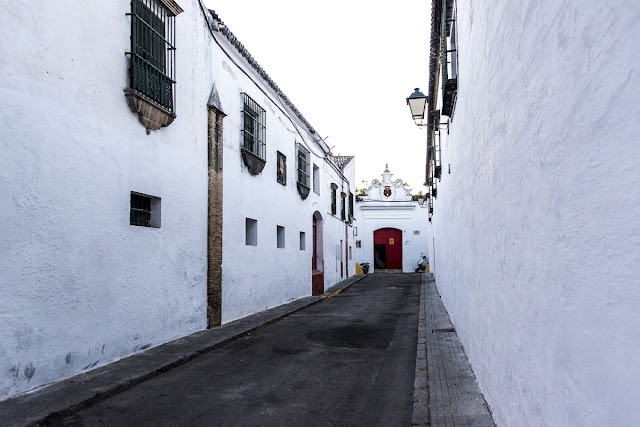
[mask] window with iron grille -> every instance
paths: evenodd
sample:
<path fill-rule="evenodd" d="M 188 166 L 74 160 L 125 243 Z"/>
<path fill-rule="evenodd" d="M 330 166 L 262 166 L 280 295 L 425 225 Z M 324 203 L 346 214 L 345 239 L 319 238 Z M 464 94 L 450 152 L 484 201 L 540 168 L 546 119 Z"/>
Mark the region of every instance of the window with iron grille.
<path fill-rule="evenodd" d="M 337 185 L 333 183 L 331 185 L 331 213 L 332 215 L 336 215 L 337 211 Z"/>
<path fill-rule="evenodd" d="M 457 17 L 455 0 L 443 0 L 442 17 L 441 44 L 441 55 L 442 91 L 443 93 L 441 110 L 443 115 L 452 117 L 454 112 L 457 95 L 458 57 L 457 52 L 456 21 Z"/>
<path fill-rule="evenodd" d="M 345 193 L 341 193 L 341 218 L 344 222 L 346 219 L 346 195 Z"/>
<path fill-rule="evenodd" d="M 160 198 L 146 195 L 134 192 L 131 192 L 130 199 L 130 225 L 156 228 L 160 228 Z"/>
<path fill-rule="evenodd" d="M 353 223 L 354 211 L 354 198 L 353 193 L 349 192 L 349 223 L 351 224 Z"/>
<path fill-rule="evenodd" d="M 131 51 L 126 53 L 130 56 L 130 84 L 133 91 L 154 105 L 174 115 L 175 113 L 175 15 L 181 11 L 175 4 L 171 9 L 161 0 L 131 0 Z"/>
<path fill-rule="evenodd" d="M 277 155 L 277 182 L 282 183 L 280 184 L 286 185 L 286 156 L 280 152 L 278 150 Z"/>
<path fill-rule="evenodd" d="M 320 176 L 319 167 L 315 164 L 313 164 L 313 190 L 316 194 L 320 195 Z"/>
<path fill-rule="evenodd" d="M 266 111 L 259 106 L 256 102 L 245 93 L 242 93 L 243 106 L 242 113 L 242 129 L 243 147 L 261 159 L 266 160 L 265 156 L 266 136 Z"/>
<path fill-rule="evenodd" d="M 297 163 L 298 183 L 308 188 L 310 187 L 310 153 L 305 147 L 298 143 L 297 146 Z"/>

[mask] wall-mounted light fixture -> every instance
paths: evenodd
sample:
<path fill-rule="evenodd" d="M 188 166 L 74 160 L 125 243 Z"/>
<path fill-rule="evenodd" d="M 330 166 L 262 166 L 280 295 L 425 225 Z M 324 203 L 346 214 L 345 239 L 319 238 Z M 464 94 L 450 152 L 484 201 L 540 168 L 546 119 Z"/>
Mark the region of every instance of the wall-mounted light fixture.
<path fill-rule="evenodd" d="M 426 105 L 428 101 L 428 97 L 420 92 L 419 88 L 415 88 L 413 93 L 406 99 L 408 105 L 409 105 L 413 120 L 420 120 L 420 124 L 416 122 L 416 125 L 421 126 L 426 126 L 422 122 L 426 108 Z"/>
<path fill-rule="evenodd" d="M 415 88 L 413 93 L 408 97 L 406 99 L 407 105 L 409 105 L 412 117 L 416 125 L 420 127 L 428 126 L 428 123 L 423 123 L 427 102 L 428 104 L 428 97 L 421 92 L 420 92 L 419 88 Z M 449 123 L 449 118 L 446 123 L 441 123 L 437 121 L 432 124 L 432 128 L 435 130 L 445 129 L 446 127 L 448 133 Z"/>
<path fill-rule="evenodd" d="M 417 197 L 417 200 L 420 207 L 423 207 L 425 200 L 425 198 L 421 195 Z"/>

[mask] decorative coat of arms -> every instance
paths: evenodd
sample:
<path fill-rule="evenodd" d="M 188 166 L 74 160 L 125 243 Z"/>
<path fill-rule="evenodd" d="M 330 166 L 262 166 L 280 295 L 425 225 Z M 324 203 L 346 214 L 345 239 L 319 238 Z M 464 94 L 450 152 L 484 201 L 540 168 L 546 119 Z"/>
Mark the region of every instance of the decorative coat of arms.
<path fill-rule="evenodd" d="M 391 188 L 390 186 L 386 186 L 384 187 L 384 191 L 383 193 L 385 197 L 390 197 L 392 193 Z"/>

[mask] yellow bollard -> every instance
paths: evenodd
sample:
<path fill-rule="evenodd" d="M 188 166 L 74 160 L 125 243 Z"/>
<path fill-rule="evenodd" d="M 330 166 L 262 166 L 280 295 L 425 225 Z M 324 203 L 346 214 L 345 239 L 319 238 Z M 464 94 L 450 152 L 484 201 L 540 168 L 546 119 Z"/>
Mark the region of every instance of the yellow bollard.
<path fill-rule="evenodd" d="M 360 264 L 356 262 L 356 274 L 364 274 L 363 270 Z"/>
<path fill-rule="evenodd" d="M 425 273 L 430 273 L 430 267 L 428 262 L 427 265 L 425 269 Z"/>

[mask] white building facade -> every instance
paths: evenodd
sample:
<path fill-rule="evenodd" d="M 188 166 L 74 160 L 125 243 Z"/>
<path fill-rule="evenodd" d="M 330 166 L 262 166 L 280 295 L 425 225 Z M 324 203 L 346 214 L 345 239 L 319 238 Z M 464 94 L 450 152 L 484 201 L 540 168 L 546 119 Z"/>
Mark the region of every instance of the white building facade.
<path fill-rule="evenodd" d="M 355 241 L 354 257 L 358 263 L 369 263 L 369 272 L 373 272 L 377 269 L 382 270 L 401 270 L 405 272 L 414 272 L 420 259 L 424 256 L 428 256 L 428 214 L 427 205 L 420 205 L 410 193 L 411 189 L 406 186 L 402 179 L 392 179 L 393 175 L 387 167 L 382 175 L 382 180 L 373 179 L 369 188 L 364 190 L 365 195 L 358 197 L 356 201 L 354 237 Z"/>
<path fill-rule="evenodd" d="M 460 336 L 479 383 L 498 425 L 637 425 L 640 419 L 636 404 L 640 398 L 640 330 L 638 278 L 640 274 L 639 183 L 640 83 L 637 41 L 640 37 L 640 8 L 637 3 L 616 1 L 605 4 L 591 0 L 578 3 L 545 1 L 528 4 L 503 0 L 490 2 L 433 1 L 428 127 L 430 150 L 427 178 L 433 194 L 431 264 L 442 299 Z"/>
<path fill-rule="evenodd" d="M 78 374 L 165 342 L 311 294 L 314 270 L 317 293 L 356 272 L 348 258 L 350 210 L 343 220 L 340 193 L 352 193 L 354 160 L 349 168 L 341 167 L 319 135 L 220 21 L 200 0 L 124 0 L 86 4 L 44 2 L 12 3 L 2 9 L 0 106 L 0 295 L 0 400 Z M 249 168 L 262 164 L 259 174 Z M 331 196 L 337 187 L 336 208 Z M 280 169 L 280 156 L 287 157 Z"/>
<path fill-rule="evenodd" d="M 222 285 L 222 322 L 229 321 L 312 293 L 312 270 L 321 273 L 324 289 L 355 273 L 355 265 L 347 256 L 350 232 L 348 198 L 340 197 L 354 192 L 350 186 L 354 179 L 354 160 L 347 169 L 331 155 L 329 148 L 315 131 L 255 62 L 218 17 L 213 14 L 213 36 L 220 45 L 221 54 L 215 55 L 211 65 L 221 108 L 227 115 L 224 121 L 224 207 Z M 262 111 L 264 121 L 257 124 L 264 137 L 262 151 L 257 156 L 249 154 L 245 142 L 247 109 Z M 333 191 L 336 196 L 335 212 L 331 211 Z M 345 218 L 340 217 L 345 206 Z"/>

